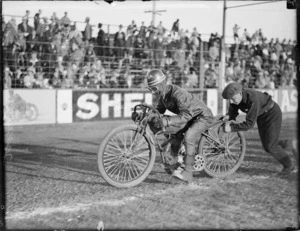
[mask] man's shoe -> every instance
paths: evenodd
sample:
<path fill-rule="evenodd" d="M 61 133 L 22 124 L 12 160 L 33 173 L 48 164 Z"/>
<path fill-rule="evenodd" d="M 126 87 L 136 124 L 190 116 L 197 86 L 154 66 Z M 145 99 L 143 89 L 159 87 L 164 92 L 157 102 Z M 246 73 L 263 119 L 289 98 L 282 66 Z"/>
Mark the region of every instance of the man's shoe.
<path fill-rule="evenodd" d="M 173 173 L 172 175 L 177 178 L 181 179 L 181 180 L 189 182 L 189 183 L 193 181 L 193 172 L 191 171 L 182 170 L 181 167 L 180 169 L 176 169 Z"/>
<path fill-rule="evenodd" d="M 290 167 L 284 167 L 279 174 L 282 175 L 289 175 L 298 171 L 295 169 L 295 165 L 292 163 Z"/>

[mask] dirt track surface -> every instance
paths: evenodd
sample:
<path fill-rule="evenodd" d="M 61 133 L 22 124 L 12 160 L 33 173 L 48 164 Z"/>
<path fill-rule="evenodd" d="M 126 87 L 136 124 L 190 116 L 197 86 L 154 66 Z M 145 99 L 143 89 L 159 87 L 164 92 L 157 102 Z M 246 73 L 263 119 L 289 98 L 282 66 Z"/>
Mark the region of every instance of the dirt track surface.
<path fill-rule="evenodd" d="M 9 155 L 6 164 L 6 224 L 9 229 L 96 229 L 98 222 L 103 221 L 105 229 L 250 229 L 284 229 L 288 227 L 298 227 L 297 174 L 284 177 L 276 175 L 282 168 L 276 160 L 262 150 L 256 129 L 246 133 L 247 145 L 245 160 L 236 173 L 224 179 L 211 178 L 202 172 L 195 174 L 195 184 L 189 185 L 173 178 L 164 172 L 160 166 L 158 157 L 154 167 L 148 178 L 138 186 L 126 189 L 119 189 L 109 185 L 102 179 L 99 173 L 96 160 L 98 148 L 106 133 L 115 127 L 131 121 L 115 121 L 109 122 L 70 124 L 62 125 L 47 125 L 6 127 L 6 134 L 11 161 Z M 295 119 L 286 119 L 283 124 L 281 138 L 290 139 L 295 137 L 297 128 Z M 292 156 L 291 148 L 287 147 L 287 152 Z"/>

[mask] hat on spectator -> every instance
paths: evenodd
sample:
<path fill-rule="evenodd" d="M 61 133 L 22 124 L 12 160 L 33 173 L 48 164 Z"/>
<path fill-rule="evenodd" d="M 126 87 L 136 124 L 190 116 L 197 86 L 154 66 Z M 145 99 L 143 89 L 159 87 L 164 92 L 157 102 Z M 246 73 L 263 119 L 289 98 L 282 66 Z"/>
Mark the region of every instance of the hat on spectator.
<path fill-rule="evenodd" d="M 234 82 L 235 83 L 231 83 L 226 86 L 222 93 L 222 97 L 225 99 L 229 99 L 233 97 L 235 95 L 241 92 L 242 90 L 242 85 L 238 83 Z"/>

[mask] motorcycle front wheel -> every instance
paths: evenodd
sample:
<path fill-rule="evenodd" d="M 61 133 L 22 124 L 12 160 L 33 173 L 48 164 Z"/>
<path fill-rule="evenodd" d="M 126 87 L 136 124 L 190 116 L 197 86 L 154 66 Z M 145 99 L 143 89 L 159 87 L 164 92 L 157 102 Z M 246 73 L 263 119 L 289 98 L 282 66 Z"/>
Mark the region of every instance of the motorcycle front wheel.
<path fill-rule="evenodd" d="M 152 169 L 155 161 L 156 153 L 154 144 L 150 136 L 146 133 L 142 134 L 136 125 L 126 125 L 114 129 L 108 133 L 99 148 L 97 157 L 98 167 L 101 174 L 105 181 L 116 187 L 132 187 L 139 184 L 148 176 Z"/>

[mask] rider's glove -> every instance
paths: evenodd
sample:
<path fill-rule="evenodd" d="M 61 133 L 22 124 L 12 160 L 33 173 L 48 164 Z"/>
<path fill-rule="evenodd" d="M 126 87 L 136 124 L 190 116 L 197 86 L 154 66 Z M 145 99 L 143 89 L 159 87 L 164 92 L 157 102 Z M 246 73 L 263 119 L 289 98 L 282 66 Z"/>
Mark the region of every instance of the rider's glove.
<path fill-rule="evenodd" d="M 135 121 L 140 117 L 140 113 L 134 112 L 132 112 L 131 118 L 134 122 Z"/>
<path fill-rule="evenodd" d="M 167 117 L 158 117 L 156 118 L 154 123 L 155 127 L 160 129 L 166 127 L 170 126 L 169 125 L 169 121 Z"/>
<path fill-rule="evenodd" d="M 229 115 L 224 115 L 226 116 L 222 116 L 218 119 L 224 121 L 229 119 Z"/>

